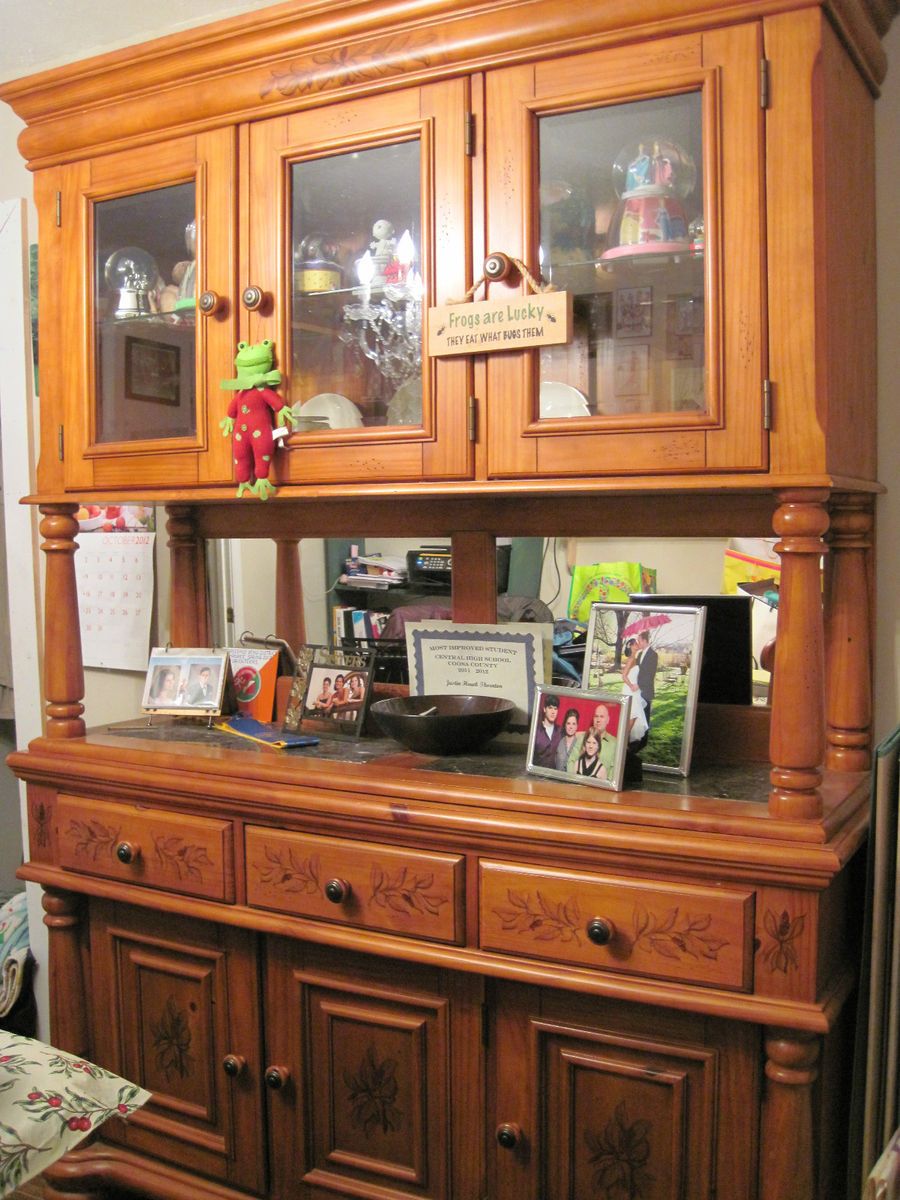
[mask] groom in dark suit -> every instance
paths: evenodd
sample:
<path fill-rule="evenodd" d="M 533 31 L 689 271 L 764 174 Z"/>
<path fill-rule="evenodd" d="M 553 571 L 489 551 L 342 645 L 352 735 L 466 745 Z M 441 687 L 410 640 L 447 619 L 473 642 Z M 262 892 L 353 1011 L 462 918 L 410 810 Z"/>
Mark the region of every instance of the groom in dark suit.
<path fill-rule="evenodd" d="M 658 666 L 658 653 L 651 647 L 648 631 L 641 631 L 637 636 L 639 650 L 637 659 L 638 669 L 637 683 L 642 697 L 645 702 L 645 716 L 649 727 L 651 720 L 651 710 L 655 692 L 655 679 Z"/>

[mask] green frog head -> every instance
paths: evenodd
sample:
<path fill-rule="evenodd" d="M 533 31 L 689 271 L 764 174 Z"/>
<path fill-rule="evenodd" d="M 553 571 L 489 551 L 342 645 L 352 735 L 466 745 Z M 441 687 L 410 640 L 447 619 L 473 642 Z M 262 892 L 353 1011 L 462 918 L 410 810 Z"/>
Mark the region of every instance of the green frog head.
<path fill-rule="evenodd" d="M 220 386 L 226 390 L 241 390 L 257 387 L 273 386 L 281 383 L 281 373 L 272 367 L 274 354 L 272 340 L 264 339 L 258 343 L 239 342 L 235 360 L 236 378 L 222 381 Z"/>

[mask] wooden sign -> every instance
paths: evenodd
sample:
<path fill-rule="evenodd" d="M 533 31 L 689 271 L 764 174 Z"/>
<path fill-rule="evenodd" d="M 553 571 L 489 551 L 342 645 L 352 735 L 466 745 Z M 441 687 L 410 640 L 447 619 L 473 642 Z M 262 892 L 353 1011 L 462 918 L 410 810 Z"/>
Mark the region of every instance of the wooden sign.
<path fill-rule="evenodd" d="M 568 343 L 572 335 L 572 295 L 568 292 L 557 291 L 487 301 L 434 306 L 428 310 L 428 352 L 431 357 L 519 349 L 545 345 Z"/>

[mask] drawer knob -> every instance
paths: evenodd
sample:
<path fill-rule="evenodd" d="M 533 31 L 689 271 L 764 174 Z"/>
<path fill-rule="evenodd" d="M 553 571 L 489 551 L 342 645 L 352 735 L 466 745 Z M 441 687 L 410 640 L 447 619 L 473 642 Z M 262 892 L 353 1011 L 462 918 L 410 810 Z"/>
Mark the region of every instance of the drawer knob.
<path fill-rule="evenodd" d="M 588 922 L 586 929 L 587 936 L 592 943 L 599 946 L 604 946 L 609 944 L 615 936 L 616 931 L 613 922 L 605 918 L 595 917 Z"/>
<path fill-rule="evenodd" d="M 517 1123 L 506 1122 L 499 1124 L 496 1130 L 496 1142 L 503 1148 L 509 1150 L 516 1148 L 520 1141 L 522 1136 L 520 1127 Z"/>
<path fill-rule="evenodd" d="M 140 856 L 140 847 L 133 843 L 123 841 L 116 846 L 115 853 L 119 861 L 125 864 L 130 864 L 136 861 Z"/>
<path fill-rule="evenodd" d="M 268 1087 L 273 1090 L 279 1090 L 285 1087 L 289 1078 L 289 1072 L 287 1068 L 273 1065 L 266 1068 L 264 1076 L 265 1082 Z"/>
<path fill-rule="evenodd" d="M 349 898 L 351 891 L 351 884 L 345 880 L 338 878 L 333 878 L 326 882 L 324 889 L 324 894 L 329 901 L 335 904 L 340 904 Z"/>
<path fill-rule="evenodd" d="M 220 311 L 224 308 L 224 300 L 219 294 L 211 290 L 207 290 L 202 293 L 198 300 L 198 307 L 201 313 L 206 316 L 210 316 Z"/>
<path fill-rule="evenodd" d="M 224 1073 L 231 1078 L 236 1078 L 242 1073 L 246 1065 L 246 1061 L 244 1057 L 239 1055 L 229 1054 L 223 1059 L 222 1066 Z"/>
<path fill-rule="evenodd" d="M 249 311 L 255 311 L 261 308 L 265 299 L 265 293 L 257 286 L 253 285 L 249 285 L 243 289 L 241 296 L 241 300 L 244 307 Z"/>
<path fill-rule="evenodd" d="M 502 252 L 492 252 L 485 259 L 483 265 L 483 275 L 490 282 L 496 282 L 508 278 L 515 267 L 511 257 Z"/>

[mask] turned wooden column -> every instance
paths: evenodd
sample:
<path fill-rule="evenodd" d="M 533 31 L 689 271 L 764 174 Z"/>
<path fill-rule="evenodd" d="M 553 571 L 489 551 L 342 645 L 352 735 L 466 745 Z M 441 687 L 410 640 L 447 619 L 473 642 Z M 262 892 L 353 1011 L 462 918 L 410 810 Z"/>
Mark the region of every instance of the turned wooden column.
<path fill-rule="evenodd" d="M 54 889 L 45 889 L 42 896 L 42 905 L 45 913 L 44 922 L 48 929 L 50 1019 L 52 1043 L 59 1048 L 80 1057 L 90 1058 L 89 989 L 86 985 L 82 938 L 83 898 L 76 894 Z"/>
<path fill-rule="evenodd" d="M 454 621 L 466 623 L 494 623 L 497 617 L 496 539 L 494 533 L 478 532 L 465 532 L 452 535 L 452 552 L 454 564 L 466 562 L 466 571 L 454 569 L 452 573 L 452 612 Z"/>
<path fill-rule="evenodd" d="M 857 494 L 835 496 L 830 507 L 829 569 L 826 575 L 826 766 L 837 771 L 867 771 L 870 767 L 872 704 L 871 583 L 869 572 L 874 522 L 871 497 Z"/>
<path fill-rule="evenodd" d="M 772 1028 L 766 1030 L 766 1060 L 761 1134 L 759 1200 L 815 1200 L 816 1190 L 813 1126 L 813 1086 L 818 1076 L 819 1041 L 815 1034 Z"/>
<path fill-rule="evenodd" d="M 295 651 L 306 642 L 299 539 L 276 539 L 275 635 L 289 644 Z"/>
<path fill-rule="evenodd" d="M 177 647 L 209 647 L 211 642 L 206 563 L 206 542 L 196 531 L 194 508 L 188 505 L 166 505 L 171 567 L 171 592 L 170 643 Z"/>
<path fill-rule="evenodd" d="M 75 540 L 79 527 L 74 515 L 78 507 L 77 503 L 40 506 L 42 517 L 40 530 L 43 540 L 41 547 L 46 556 L 46 598 L 44 624 L 44 688 L 46 700 L 46 735 L 59 739 L 84 736 L 83 712 L 84 680 L 80 632 L 80 624 L 74 556 L 79 546 Z"/>
<path fill-rule="evenodd" d="M 780 504 L 775 513 L 772 526 L 781 539 L 775 546 L 781 557 L 781 577 L 772 702 L 770 757 L 772 763 L 769 808 L 773 816 L 790 819 L 822 817 L 823 808 L 820 788 L 824 755 L 824 630 L 820 560 L 826 549 L 822 538 L 828 528 L 828 516 L 824 506 L 829 494 L 824 490 L 809 490 L 779 492 Z"/>

